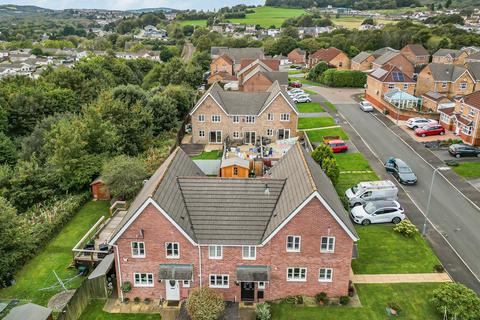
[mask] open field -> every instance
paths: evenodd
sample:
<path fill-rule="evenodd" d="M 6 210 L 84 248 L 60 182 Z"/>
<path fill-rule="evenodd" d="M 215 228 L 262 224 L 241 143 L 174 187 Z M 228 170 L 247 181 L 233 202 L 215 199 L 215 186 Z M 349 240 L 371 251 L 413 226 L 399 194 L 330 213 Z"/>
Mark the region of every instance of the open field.
<path fill-rule="evenodd" d="M 10 287 L 0 290 L 0 298 L 4 299 L 11 298 L 24 300 L 28 300 L 41 305 L 46 305 L 51 296 L 61 291 L 59 288 L 43 291 L 39 291 L 39 289 L 51 286 L 57 283 L 55 276 L 52 271 L 55 270 L 59 277 L 64 280 L 75 276 L 77 272 L 75 268 L 68 268 L 72 260 L 72 254 L 71 250 L 75 245 L 97 220 L 103 215 L 108 215 L 109 201 L 92 201 L 85 204 L 73 218 L 59 231 L 58 235 L 51 240 L 42 251 L 41 251 L 15 275 L 17 283 Z M 67 285 L 68 288 L 77 288 L 80 284 L 83 277 L 79 277 Z"/>
<path fill-rule="evenodd" d="M 394 302 L 398 304 L 403 312 L 400 313 L 399 319 L 420 320 L 438 320 L 442 319 L 429 302 L 432 291 L 440 286 L 440 284 L 434 283 L 404 283 L 400 284 L 359 284 L 355 286 L 357 290 L 362 306 L 363 307 L 357 308 L 339 306 L 319 307 L 298 307 L 294 305 L 286 304 L 272 304 L 272 320 L 343 320 L 382 320 L 389 319 L 385 310 L 389 303 Z"/>
<path fill-rule="evenodd" d="M 336 25 L 340 25 L 348 29 L 355 29 L 359 27 L 365 19 L 365 17 L 347 16 L 340 16 L 339 18 L 333 17 L 331 19 L 334 23 Z M 397 22 L 388 20 L 381 19 L 374 19 L 377 24 L 387 24 L 391 23 L 393 24 Z"/>

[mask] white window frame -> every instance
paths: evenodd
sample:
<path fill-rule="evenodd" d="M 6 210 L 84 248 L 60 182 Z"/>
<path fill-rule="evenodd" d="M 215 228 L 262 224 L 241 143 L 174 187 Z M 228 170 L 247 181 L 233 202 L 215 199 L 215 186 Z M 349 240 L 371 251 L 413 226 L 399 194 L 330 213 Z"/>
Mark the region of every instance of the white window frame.
<path fill-rule="evenodd" d="M 286 276 L 287 282 L 306 282 L 307 280 L 307 268 L 305 267 L 288 267 Z M 298 277 L 295 277 L 295 269 L 298 269 Z M 290 272 L 292 276 L 290 278 Z M 303 278 L 302 276 L 303 273 Z"/>
<path fill-rule="evenodd" d="M 256 117 L 251 115 L 247 115 L 245 118 L 245 123 L 247 123 L 254 124 L 256 120 Z"/>
<path fill-rule="evenodd" d="M 190 288 L 191 286 L 191 281 L 189 280 L 183 280 L 182 283 L 182 287 L 185 288 Z"/>
<path fill-rule="evenodd" d="M 440 116 L 440 120 L 443 122 L 448 124 L 450 122 L 450 118 L 447 114 L 443 113 L 441 113 Z"/>
<path fill-rule="evenodd" d="M 268 128 L 266 132 L 266 135 L 269 136 L 273 136 L 273 130 L 274 129 Z"/>
<path fill-rule="evenodd" d="M 256 246 L 242 246 L 242 259 L 245 260 L 256 260 Z M 248 255 L 245 255 L 245 250 L 249 251 L 248 252 Z M 253 252 L 253 256 L 252 254 Z"/>
<path fill-rule="evenodd" d="M 239 123 L 240 121 L 240 117 L 238 115 L 234 115 L 233 117 L 232 115 L 232 122 L 235 123 Z"/>
<path fill-rule="evenodd" d="M 209 287 L 212 288 L 229 288 L 229 275 L 227 274 L 210 274 L 209 277 Z M 214 279 L 214 284 L 212 284 L 212 277 L 216 277 Z M 227 283 L 225 286 L 224 282 L 226 278 Z M 218 284 L 218 280 L 220 279 L 221 284 Z"/>
<path fill-rule="evenodd" d="M 462 91 L 467 89 L 468 85 L 468 83 L 464 81 L 465 82 L 461 82 L 459 86 L 460 90 L 462 90 Z"/>
<path fill-rule="evenodd" d="M 221 121 L 221 116 L 219 115 L 212 115 L 211 117 L 212 123 L 220 123 Z"/>
<path fill-rule="evenodd" d="M 388 89 L 390 89 L 390 90 L 395 88 L 395 85 L 391 83 L 389 84 L 388 85 Z"/>
<path fill-rule="evenodd" d="M 476 110 L 474 108 L 470 107 L 469 109 L 468 116 L 473 117 L 475 116 L 476 112 Z"/>
<path fill-rule="evenodd" d="M 290 113 L 282 113 L 280 116 L 280 121 L 281 121 L 285 122 L 290 121 Z"/>
<path fill-rule="evenodd" d="M 166 258 L 171 259 L 179 259 L 180 257 L 180 246 L 179 242 L 166 242 L 165 245 L 165 250 Z M 175 251 L 175 244 L 177 247 L 177 254 L 175 255 L 176 254 L 169 255 L 168 252 L 168 245 L 171 244 L 172 246 L 172 253 L 176 252 Z"/>
<path fill-rule="evenodd" d="M 198 122 L 205 122 L 205 115 L 203 114 L 199 114 L 198 117 Z"/>
<path fill-rule="evenodd" d="M 462 133 L 466 135 L 471 136 L 473 131 L 473 127 L 464 125 L 462 127 Z"/>
<path fill-rule="evenodd" d="M 446 89 L 448 84 L 447 82 L 442 82 L 441 87 L 442 89 Z"/>
<path fill-rule="evenodd" d="M 198 135 L 200 136 L 198 137 L 204 138 L 205 136 L 205 131 L 203 130 L 199 130 Z"/>
<path fill-rule="evenodd" d="M 154 287 L 154 277 L 153 273 L 135 272 L 133 275 L 133 281 L 134 287 Z M 146 283 L 142 283 L 142 275 L 145 275 L 146 279 Z M 137 283 L 137 275 L 139 280 Z"/>
<path fill-rule="evenodd" d="M 322 236 L 320 240 L 320 252 L 323 253 L 334 253 L 335 247 L 335 237 L 327 236 Z M 326 247 L 327 248 L 323 249 L 323 240 L 326 239 L 327 239 Z M 330 248 L 331 246 L 331 250 Z"/>
<path fill-rule="evenodd" d="M 268 113 L 267 116 L 267 121 L 273 121 L 274 119 L 274 114 L 272 113 Z"/>
<path fill-rule="evenodd" d="M 266 286 L 266 282 L 262 281 L 259 281 L 257 286 L 258 288 L 258 290 L 265 290 Z"/>
<path fill-rule="evenodd" d="M 289 252 L 300 252 L 301 250 L 301 236 L 293 235 L 287 235 L 286 242 L 286 251 Z M 290 248 L 289 247 L 289 239 L 291 236 L 293 241 L 292 242 L 295 247 L 295 245 L 296 241 L 294 240 L 298 238 L 298 249 L 294 248 L 296 247 Z"/>
<path fill-rule="evenodd" d="M 320 268 L 319 270 L 318 281 L 321 282 L 332 282 L 333 280 L 333 269 L 331 268 Z M 324 277 L 321 277 L 322 271 L 323 269 L 324 271 Z"/>
<path fill-rule="evenodd" d="M 145 243 L 143 242 L 136 241 L 132 241 L 131 244 L 131 253 L 133 258 L 145 258 L 146 256 Z M 136 255 L 134 252 L 134 244 L 137 244 L 137 248 L 138 252 Z M 142 245 L 143 249 L 143 254 L 140 254 L 140 244 Z"/>
<path fill-rule="evenodd" d="M 240 139 L 240 133 L 238 131 L 234 131 L 233 134 L 233 138 L 236 139 Z"/>
<path fill-rule="evenodd" d="M 403 85 L 403 90 L 408 90 L 409 86 L 409 84 L 405 83 Z"/>
<path fill-rule="evenodd" d="M 208 255 L 209 259 L 214 259 L 218 260 L 223 259 L 223 246 L 219 245 L 209 245 L 208 248 Z M 213 247 L 215 251 L 215 255 L 211 255 L 211 249 L 213 249 Z M 220 248 L 220 255 L 218 255 L 218 248 Z"/>

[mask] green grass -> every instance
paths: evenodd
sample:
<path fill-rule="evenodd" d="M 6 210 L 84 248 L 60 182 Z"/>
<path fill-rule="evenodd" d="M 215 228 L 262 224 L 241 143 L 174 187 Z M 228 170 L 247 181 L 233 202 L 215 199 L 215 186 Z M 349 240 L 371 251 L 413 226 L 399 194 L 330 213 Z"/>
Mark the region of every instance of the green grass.
<path fill-rule="evenodd" d="M 333 118 L 331 117 L 311 117 L 307 118 L 299 118 L 298 121 L 298 129 L 307 129 L 320 128 L 334 126 L 335 122 Z"/>
<path fill-rule="evenodd" d="M 326 107 L 333 111 L 337 111 L 337 107 L 332 103 L 328 101 L 325 101 L 324 103 Z"/>
<path fill-rule="evenodd" d="M 317 86 L 324 86 L 320 83 L 315 81 L 308 80 L 304 78 L 291 78 L 295 80 L 293 81 L 297 81 L 301 83 L 306 85 Z"/>
<path fill-rule="evenodd" d="M 305 93 L 307 93 L 311 95 L 316 95 L 319 94 L 315 91 L 307 89 L 303 89 Z"/>
<path fill-rule="evenodd" d="M 403 283 L 401 284 L 361 284 L 355 285 L 363 307 L 357 308 L 339 306 L 321 307 L 297 307 L 293 305 L 281 304 L 274 304 L 272 307 L 272 320 L 377 320 L 384 320 L 389 319 L 386 313 L 385 309 L 391 301 L 398 304 L 403 311 L 397 319 L 420 320 L 440 320 L 442 317 L 435 310 L 429 301 L 432 291 L 442 285 L 437 283 Z"/>
<path fill-rule="evenodd" d="M 373 172 L 369 173 L 359 173 L 351 174 L 353 173 L 344 174 L 340 174 L 339 180 L 335 186 L 335 188 L 338 194 L 341 198 L 344 198 L 345 191 L 360 182 L 367 181 L 374 181 L 379 180 L 378 176 Z"/>
<path fill-rule="evenodd" d="M 344 140 L 348 140 L 349 138 L 347 134 L 339 127 L 340 128 L 333 128 L 323 129 L 308 131 L 307 134 L 311 142 L 323 142 L 323 137 L 326 136 L 340 136 L 340 138 Z"/>
<path fill-rule="evenodd" d="M 320 104 L 320 103 L 311 102 L 309 103 L 300 103 L 296 105 L 297 109 L 302 113 L 312 113 L 323 112 L 325 111 Z M 307 92 L 307 90 L 304 91 Z"/>
<path fill-rule="evenodd" d="M 480 162 L 462 162 L 464 163 L 459 163 L 459 165 L 451 168 L 458 174 L 463 177 L 468 178 L 476 178 L 480 177 Z"/>
<path fill-rule="evenodd" d="M 91 300 L 91 301 L 78 320 L 160 320 L 160 314 L 153 314 L 131 313 L 108 313 L 102 310 L 106 300 Z"/>
<path fill-rule="evenodd" d="M 293 69 L 289 69 L 288 72 L 289 75 L 292 75 L 304 73 L 304 71 L 302 70 Z"/>
<path fill-rule="evenodd" d="M 245 18 L 237 19 L 229 19 L 232 23 L 251 24 L 258 24 L 263 27 L 268 28 L 271 26 L 275 25 L 276 27 L 280 27 L 286 19 L 296 17 L 301 15 L 306 12 L 304 9 L 282 8 L 263 6 L 254 9 L 256 13 L 247 14 Z"/>
<path fill-rule="evenodd" d="M 359 255 L 357 259 L 352 260 L 352 268 L 355 274 L 395 274 L 418 273 L 429 273 L 434 272 L 433 267 L 440 263 L 438 259 L 429 246 L 419 233 L 411 238 L 406 237 L 394 231 L 392 224 L 384 224 L 380 225 L 355 226 L 360 239 L 357 243 Z"/>
<path fill-rule="evenodd" d="M 206 152 L 205 151 L 200 154 L 200 155 L 192 157 L 192 160 L 214 160 L 221 159 L 222 155 L 222 151 L 220 150 L 214 150 Z"/>
<path fill-rule="evenodd" d="M 368 162 L 365 158 L 361 153 L 348 153 L 346 154 L 338 153 L 333 155 L 336 159 L 340 169 L 340 171 L 372 171 L 372 170 Z"/>
<path fill-rule="evenodd" d="M 350 16 L 341 16 L 338 18 L 335 17 L 331 18 L 335 25 L 340 25 L 348 29 L 355 29 L 359 28 L 362 23 L 365 19 L 364 17 Z M 397 22 L 395 21 L 387 20 L 383 19 L 374 19 L 377 24 L 394 24 Z"/>
<path fill-rule="evenodd" d="M 207 25 L 207 21 L 206 19 L 202 19 L 200 20 L 185 20 L 179 21 L 180 25 L 183 26 L 187 25 L 198 26 L 205 26 Z"/>
<path fill-rule="evenodd" d="M 109 201 L 91 201 L 84 205 L 66 226 L 48 243 L 44 249 L 40 252 L 16 274 L 16 285 L 0 290 L 0 298 L 12 298 L 26 300 L 30 300 L 35 303 L 42 305 L 46 305 L 50 297 L 59 292 L 59 289 L 39 291 L 39 289 L 50 286 L 57 283 L 54 275 L 51 271 L 55 270 L 60 278 L 64 279 L 72 277 L 76 275 L 76 268 L 68 268 L 72 260 L 72 254 L 71 250 L 82 237 L 101 216 L 108 214 Z M 77 288 L 80 284 L 83 278 L 80 277 L 66 286 L 69 288 Z"/>

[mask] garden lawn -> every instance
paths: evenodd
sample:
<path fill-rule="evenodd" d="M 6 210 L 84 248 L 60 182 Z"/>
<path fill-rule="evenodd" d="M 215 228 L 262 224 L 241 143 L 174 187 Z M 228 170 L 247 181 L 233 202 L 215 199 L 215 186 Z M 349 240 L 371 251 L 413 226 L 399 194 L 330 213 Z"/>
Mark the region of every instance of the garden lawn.
<path fill-rule="evenodd" d="M 267 6 L 263 6 L 252 9 L 256 11 L 253 13 L 247 14 L 245 18 L 231 19 L 227 19 L 231 22 L 234 23 L 249 24 L 256 25 L 258 24 L 264 28 L 268 28 L 274 25 L 279 28 L 283 23 L 286 19 L 296 17 L 301 15 L 307 12 L 303 9 L 285 8 L 271 7 Z"/>
<path fill-rule="evenodd" d="M 309 103 L 302 103 L 296 104 L 296 106 L 300 113 L 312 113 L 323 112 L 325 111 L 320 104 L 321 103 L 311 102 Z M 315 93 L 309 93 L 311 94 L 317 94 Z M 307 90 L 304 91 L 308 93 Z"/>
<path fill-rule="evenodd" d="M 418 320 L 439 320 L 443 317 L 438 314 L 429 301 L 432 292 L 442 284 L 434 283 L 403 283 L 399 284 L 361 284 L 355 285 L 363 307 L 357 308 L 339 306 L 319 307 L 297 307 L 293 305 L 281 304 L 272 304 L 272 320 L 382 320 L 390 319 L 386 313 L 385 309 L 391 301 L 398 304 L 402 310 L 399 315 L 398 319 Z"/>
<path fill-rule="evenodd" d="M 335 126 L 335 122 L 333 118 L 331 117 L 310 117 L 308 118 L 298 118 L 298 129 L 310 129 L 328 127 Z"/>
<path fill-rule="evenodd" d="M 315 81 L 308 80 L 304 78 L 292 78 L 291 77 L 292 81 L 297 81 L 305 85 L 318 86 L 322 86 L 324 85 L 320 83 Z"/>
<path fill-rule="evenodd" d="M 341 172 L 344 171 L 372 171 L 372 170 L 368 162 L 365 158 L 362 153 L 338 153 L 334 155 L 339 166 Z"/>
<path fill-rule="evenodd" d="M 161 318 L 159 314 L 125 313 L 108 313 L 102 310 L 106 300 L 92 300 L 91 301 L 78 320 L 160 320 Z"/>
<path fill-rule="evenodd" d="M 307 131 L 307 134 L 311 142 L 323 142 L 323 137 L 326 136 L 340 136 L 340 138 L 344 140 L 348 140 L 349 139 L 347 134 L 342 130 L 343 129 L 339 127 L 337 128 L 333 128 L 321 129 L 309 131 Z"/>
<path fill-rule="evenodd" d="M 102 215 L 108 215 L 109 201 L 92 201 L 85 204 L 73 217 L 70 222 L 66 224 L 50 242 L 15 275 L 16 284 L 10 287 L 0 290 L 0 299 L 12 298 L 24 300 L 30 300 L 34 303 L 46 306 L 49 298 L 60 291 L 60 289 L 55 289 L 43 291 L 38 290 L 58 283 L 52 271 L 55 270 L 61 279 L 65 279 L 75 276 L 77 272 L 75 268 L 68 268 L 72 260 L 72 254 L 71 250 L 83 236 Z M 79 286 L 82 280 L 82 276 L 67 285 L 68 288 L 75 288 Z"/>
<path fill-rule="evenodd" d="M 463 177 L 468 178 L 476 178 L 480 177 L 480 162 L 462 162 L 457 166 L 452 168 L 456 173 Z"/>
<path fill-rule="evenodd" d="M 324 103 L 326 107 L 333 111 L 337 111 L 337 107 L 332 103 L 328 101 L 325 101 Z"/>
<path fill-rule="evenodd" d="M 288 72 L 289 75 L 301 74 L 305 72 L 302 70 L 293 69 L 289 69 Z"/>
<path fill-rule="evenodd" d="M 394 231 L 392 224 L 363 226 L 356 225 L 356 229 L 360 239 L 357 243 L 359 255 L 357 259 L 352 260 L 352 268 L 355 274 L 396 274 L 419 273 L 429 273 L 434 272 L 434 266 L 440 263 L 438 259 L 433 252 L 422 236 L 418 233 L 412 238 L 406 237 Z"/>
<path fill-rule="evenodd" d="M 194 156 L 193 155 L 192 160 L 214 160 L 221 159 L 222 155 L 222 151 L 220 150 L 211 150 L 213 151 L 203 152 L 198 156 Z"/>

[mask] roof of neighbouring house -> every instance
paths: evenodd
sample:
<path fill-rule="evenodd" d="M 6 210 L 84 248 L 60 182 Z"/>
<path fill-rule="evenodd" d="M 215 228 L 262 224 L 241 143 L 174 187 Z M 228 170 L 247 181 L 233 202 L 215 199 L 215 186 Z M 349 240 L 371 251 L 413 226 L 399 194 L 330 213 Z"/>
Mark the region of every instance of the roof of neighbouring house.
<path fill-rule="evenodd" d="M 415 81 L 406 74 L 401 71 L 398 67 L 388 64 L 380 68 L 378 68 L 368 74 L 370 76 L 380 81 L 389 83 L 393 82 L 402 83 L 415 83 Z"/>
<path fill-rule="evenodd" d="M 219 55 L 215 60 L 220 59 L 220 58 L 225 60 L 226 61 L 230 64 L 233 64 L 234 63 L 232 59 L 226 54 L 221 54 L 223 55 Z"/>
<path fill-rule="evenodd" d="M 301 55 L 306 55 L 306 51 L 299 48 L 296 48 L 292 50 L 289 54 L 295 53 L 295 52 Z"/>
<path fill-rule="evenodd" d="M 374 57 L 377 58 L 383 55 L 388 52 L 394 52 L 398 53 L 400 51 L 395 49 L 394 49 L 390 47 L 386 47 L 378 49 L 373 52 Z"/>
<path fill-rule="evenodd" d="M 448 99 L 445 94 L 444 94 L 437 92 L 429 91 L 425 93 L 421 96 L 424 96 L 429 99 L 437 102 L 441 101 L 445 99 L 449 100 Z"/>
<path fill-rule="evenodd" d="M 342 51 L 334 47 L 329 47 L 331 48 L 324 49 L 320 49 L 310 55 L 311 58 L 315 58 L 324 61 L 328 62 L 332 60 L 339 55 Z"/>
<path fill-rule="evenodd" d="M 211 47 L 211 56 L 222 55 L 224 54 L 227 55 L 232 59 L 235 64 L 239 64 L 242 59 L 261 59 L 265 58 L 263 48 L 239 48 L 217 47 Z"/>
<path fill-rule="evenodd" d="M 404 49 L 407 48 L 411 50 L 416 56 L 428 56 L 430 55 L 428 51 L 420 44 L 409 44 L 404 47 Z"/>
<path fill-rule="evenodd" d="M 251 65 L 251 64 L 255 64 L 260 62 L 267 66 L 273 71 L 279 71 L 280 61 L 279 59 L 241 59 L 240 66 L 240 70 L 241 70 Z"/>
<path fill-rule="evenodd" d="M 387 63 L 398 55 L 400 54 L 397 52 L 387 52 L 377 58 L 373 61 L 373 64 L 379 65 L 381 66 Z"/>
<path fill-rule="evenodd" d="M 201 244 L 244 245 L 258 245 L 272 235 L 300 205 L 318 192 L 322 202 L 344 229 L 355 240 L 359 238 L 331 182 L 319 166 L 298 143 L 291 147 L 265 177 L 249 179 L 236 179 L 205 176 L 185 153 L 179 147 L 172 153 L 147 183 L 134 201 L 111 239 L 113 243 L 128 226 L 138 209 L 151 197 L 158 206 L 196 242 Z"/>
<path fill-rule="evenodd" d="M 440 49 L 434 53 L 433 56 L 445 56 L 449 55 L 455 58 L 459 57 L 464 51 L 460 50 L 450 49 Z"/>
<path fill-rule="evenodd" d="M 471 93 L 463 97 L 462 99 L 464 103 L 470 106 L 480 110 L 480 91 L 476 91 L 476 92 Z"/>
<path fill-rule="evenodd" d="M 472 75 L 474 77 L 476 81 L 480 81 L 480 61 L 478 62 L 471 62 L 467 64 L 467 68 Z"/>
<path fill-rule="evenodd" d="M 384 99 L 388 101 L 393 100 L 401 100 L 403 101 L 408 100 L 413 101 L 417 101 L 420 99 L 412 95 L 407 92 L 398 89 L 394 89 L 384 94 Z"/>
<path fill-rule="evenodd" d="M 28 303 L 23 305 L 17 306 L 11 309 L 9 313 L 4 317 L 4 320 L 47 320 L 52 313 L 52 309 L 48 308 L 32 303 Z"/>
<path fill-rule="evenodd" d="M 456 120 L 457 121 L 467 126 L 473 126 L 473 121 L 465 118 L 458 114 L 455 114 L 454 116 Z"/>
<path fill-rule="evenodd" d="M 455 107 L 448 107 L 450 108 L 446 108 L 438 109 L 438 112 L 443 113 L 450 116 L 451 115 L 454 113 L 455 109 Z"/>
<path fill-rule="evenodd" d="M 476 52 L 478 53 L 475 53 L 469 56 L 468 59 L 470 60 L 474 60 L 480 62 L 480 52 Z"/>
<path fill-rule="evenodd" d="M 468 70 L 465 67 L 457 65 L 452 64 L 434 63 L 430 63 L 428 66 L 431 72 L 433 79 L 436 81 L 454 82 Z"/>
<path fill-rule="evenodd" d="M 352 62 L 361 63 L 367 59 L 371 56 L 372 56 L 372 53 L 370 52 L 362 51 L 354 57 L 352 58 Z"/>

